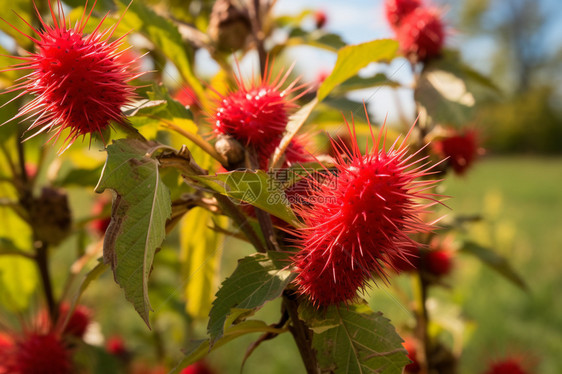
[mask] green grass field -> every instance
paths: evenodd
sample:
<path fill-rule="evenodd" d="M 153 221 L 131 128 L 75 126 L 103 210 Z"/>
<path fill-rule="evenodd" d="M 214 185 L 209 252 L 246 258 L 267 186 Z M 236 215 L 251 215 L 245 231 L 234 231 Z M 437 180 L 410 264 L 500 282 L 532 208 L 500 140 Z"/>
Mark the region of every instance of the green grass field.
<path fill-rule="evenodd" d="M 457 257 L 455 275 L 448 280 L 452 288 L 448 290 L 435 290 L 432 295 L 441 301 L 442 308 L 459 314 L 467 322 L 461 330 L 462 340 L 461 374 L 482 374 L 488 361 L 506 354 L 525 356 L 533 365 L 533 373 L 558 374 L 562 369 L 562 271 L 562 257 L 559 253 L 562 243 L 562 158 L 497 157 L 483 159 L 464 177 L 448 176 L 442 193 L 453 197 L 446 202 L 451 209 L 443 212 L 447 214 L 482 214 L 485 221 L 471 225 L 465 235 L 471 239 L 489 247 L 509 258 L 512 265 L 527 282 L 530 290 L 527 294 L 467 254 Z M 297 350 L 288 333 L 272 341 L 263 343 L 247 361 L 244 373 L 304 373 Z M 223 347 L 212 354 L 213 360 L 224 373 L 237 373 L 246 349 L 258 336 L 248 336 Z M 398 326 L 410 318 L 408 311 L 388 289 L 382 286 L 371 289 L 371 306 L 382 311 Z M 279 316 L 279 304 L 275 303 L 266 307 L 258 314 L 272 323 L 276 322 L 269 316 Z M 225 249 L 225 266 L 230 268 L 236 254 L 232 246 Z M 406 277 L 400 277 L 395 283 L 408 287 L 410 283 Z M 235 251 L 242 255 L 243 248 Z M 445 341 L 450 336 L 445 332 Z"/>
<path fill-rule="evenodd" d="M 477 373 L 482 371 L 483 362 L 502 353 L 527 355 L 537 361 L 538 367 L 532 372 L 548 374 L 560 373 L 562 369 L 562 272 L 562 258 L 560 251 L 562 244 L 562 158 L 538 158 L 517 157 L 513 158 L 489 158 L 481 161 L 466 178 L 450 178 L 446 183 L 446 193 L 455 197 L 447 202 L 455 213 L 483 213 L 486 221 L 471 228 L 469 235 L 483 244 L 489 245 L 508 258 L 513 266 L 525 278 L 530 290 L 526 294 L 502 279 L 495 273 L 473 261 L 461 259 L 460 267 L 475 267 L 476 271 L 465 269 L 455 285 L 465 318 L 474 321 L 474 331 L 467 341 L 463 352 L 462 373 Z"/>

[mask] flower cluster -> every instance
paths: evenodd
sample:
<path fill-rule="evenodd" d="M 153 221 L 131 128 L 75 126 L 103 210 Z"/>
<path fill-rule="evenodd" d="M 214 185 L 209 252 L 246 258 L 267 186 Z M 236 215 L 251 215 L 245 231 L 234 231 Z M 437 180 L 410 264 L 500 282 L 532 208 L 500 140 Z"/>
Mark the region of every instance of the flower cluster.
<path fill-rule="evenodd" d="M 424 6 L 420 0 L 387 0 L 385 4 L 386 18 L 393 29 L 400 44 L 400 48 L 406 57 L 415 62 L 420 61 L 426 61 L 432 58 L 439 56 L 443 47 L 445 37 L 444 26 L 441 20 L 441 11 L 432 7 Z"/>
<path fill-rule="evenodd" d="M 374 147 L 365 155 L 361 155 L 353 129 L 348 125 L 352 141 L 352 149 L 340 149 L 335 159 L 335 172 L 323 182 L 316 184 L 309 194 L 310 203 L 299 208 L 299 213 L 307 226 L 298 233 L 301 250 L 294 259 L 298 275 L 296 280 L 300 293 L 307 296 L 315 305 L 329 305 L 353 301 L 358 289 L 363 289 L 373 275 L 384 278 L 395 260 L 399 258 L 408 261 L 408 252 L 420 245 L 410 238 L 410 233 L 431 231 L 432 226 L 419 219 L 429 205 L 433 205 L 438 197 L 424 191 L 436 184 L 434 180 L 422 179 L 432 173 L 429 166 L 423 163 L 424 158 L 416 159 L 417 154 L 409 154 L 405 139 L 398 145 L 398 140 L 388 149 L 380 145 L 382 130 L 377 137 L 372 136 Z M 336 184 L 330 179 L 338 179 Z"/>

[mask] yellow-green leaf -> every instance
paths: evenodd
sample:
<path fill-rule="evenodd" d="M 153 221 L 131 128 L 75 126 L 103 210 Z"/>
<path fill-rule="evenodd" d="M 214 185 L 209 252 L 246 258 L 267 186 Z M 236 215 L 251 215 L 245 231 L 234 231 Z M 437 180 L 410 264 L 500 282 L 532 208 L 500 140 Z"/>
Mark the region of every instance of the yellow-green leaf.
<path fill-rule="evenodd" d="M 332 72 L 324 81 L 320 87 L 317 94 L 318 100 L 321 101 L 339 84 L 354 76 L 364 67 L 373 62 L 389 61 L 395 57 L 398 49 L 398 44 L 395 40 L 387 39 L 380 39 L 356 45 L 350 45 L 340 49 L 335 66 Z"/>
<path fill-rule="evenodd" d="M 211 308 L 213 299 L 218 287 L 218 273 L 221 255 L 221 248 L 223 235 L 209 228 L 214 216 L 221 227 L 226 224 L 227 218 L 223 216 L 216 216 L 202 208 L 193 208 L 183 219 L 180 233 L 181 245 L 182 279 L 185 279 L 186 311 L 193 319 L 206 318 Z"/>

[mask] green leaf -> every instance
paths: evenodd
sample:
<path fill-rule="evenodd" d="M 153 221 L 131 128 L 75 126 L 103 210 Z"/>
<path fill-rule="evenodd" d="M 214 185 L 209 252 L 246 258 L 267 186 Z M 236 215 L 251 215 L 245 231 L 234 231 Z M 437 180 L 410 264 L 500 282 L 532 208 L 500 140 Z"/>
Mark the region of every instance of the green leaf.
<path fill-rule="evenodd" d="M 471 241 L 467 241 L 462 245 L 461 251 L 472 255 L 476 257 L 485 264 L 489 266 L 524 291 L 528 291 L 528 286 L 520 275 L 514 270 L 506 259 L 493 251 Z"/>
<path fill-rule="evenodd" d="M 160 129 L 164 121 L 168 121 L 190 133 L 197 134 L 198 129 L 196 124 L 194 123 L 192 113 L 183 105 L 171 97 L 164 87 L 155 84 L 147 94 L 150 100 L 139 101 L 124 112 L 130 122 L 143 133 L 144 137 L 155 138 L 158 130 Z M 193 143 L 182 137 L 182 142 L 187 145 L 190 149 L 194 149 Z M 195 159 L 201 161 L 199 157 Z"/>
<path fill-rule="evenodd" d="M 457 53 L 453 51 L 445 51 L 442 58 L 428 62 L 423 70 L 414 93 L 415 102 L 426 110 L 435 123 L 442 123 L 463 126 L 474 114 L 474 107 L 480 97 L 476 94 L 483 91 L 496 97 L 500 91 L 492 81 L 464 64 Z"/>
<path fill-rule="evenodd" d="M 186 311 L 193 319 L 202 319 L 207 317 L 211 308 L 212 301 L 218 285 L 217 278 L 221 255 L 220 247 L 223 235 L 208 228 L 212 222 L 213 214 L 204 208 L 193 208 L 183 219 L 180 230 L 181 246 L 180 260 L 182 265 L 182 278 L 186 280 L 185 290 L 186 300 Z M 219 223 L 226 224 L 227 218 L 223 216 L 217 217 Z"/>
<path fill-rule="evenodd" d="M 265 333 L 269 332 L 278 334 L 287 331 L 269 326 L 265 322 L 256 320 L 248 320 L 226 328 L 222 337 L 211 344 L 210 339 L 193 341 L 185 351 L 186 357 L 179 363 L 177 367 L 172 370 L 172 373 L 179 373 L 181 369 L 200 360 L 212 351 L 241 336 L 252 333 Z"/>
<path fill-rule="evenodd" d="M 362 89 L 379 86 L 387 86 L 395 88 L 402 86 L 398 82 L 390 80 L 384 73 L 378 73 L 371 77 L 361 77 L 357 75 L 350 78 L 345 81 L 339 85 L 335 91 L 340 92 L 345 92 L 349 91 Z"/>
<path fill-rule="evenodd" d="M 373 62 L 387 61 L 394 58 L 398 49 L 398 44 L 395 40 L 387 39 L 382 39 L 356 45 L 349 45 L 339 50 L 337 60 L 334 68 L 331 74 L 327 77 L 319 88 L 317 95 L 319 101 L 322 101 L 336 86 L 354 76 L 364 67 Z"/>
<path fill-rule="evenodd" d="M 286 131 L 279 145 L 276 149 L 273 155 L 270 163 L 273 169 L 280 167 L 282 162 L 282 156 L 293 138 L 304 124 L 312 112 L 314 108 L 318 103 L 318 99 L 315 98 L 310 102 L 305 105 L 292 115 L 290 120 L 286 127 Z"/>
<path fill-rule="evenodd" d="M 2 18 L 6 21 L 0 20 L 0 30 L 15 39 L 18 45 L 26 49 L 31 50 L 32 41 L 22 34 L 22 33 L 32 37 L 36 37 L 31 28 L 22 21 L 20 17 L 27 21 L 28 23 L 32 23 L 34 17 L 36 17 L 35 13 L 33 12 L 32 3 L 26 0 L 12 0 L 9 3 L 5 3 L 4 10 L 2 13 Z"/>
<path fill-rule="evenodd" d="M 222 336 L 227 318 L 233 309 L 242 310 L 253 310 L 259 308 L 268 301 L 272 300 L 280 296 L 285 288 L 294 278 L 295 274 L 286 268 L 281 268 L 266 254 L 257 253 L 239 260 L 237 267 L 231 276 L 225 280 L 217 293 L 209 317 L 208 330 L 211 346 Z"/>
<path fill-rule="evenodd" d="M 23 311 L 28 307 L 29 303 L 39 284 L 38 276 L 34 262 L 27 258 L 17 255 L 4 255 L 0 257 L 0 302 L 6 309 L 14 311 Z M 4 207 L 0 207 L 0 238 L 0 246 L 7 250 L 13 250 L 33 254 L 32 250 L 32 233 L 28 224 L 24 221 L 10 208 Z"/>
<path fill-rule="evenodd" d="M 282 187 L 282 183 L 276 180 L 262 170 L 252 171 L 236 171 L 225 173 L 220 173 L 214 176 L 189 176 L 213 190 L 229 197 L 236 202 L 245 202 L 257 207 L 295 226 L 299 226 L 300 224 L 297 218 L 289 205 Z"/>
<path fill-rule="evenodd" d="M 335 51 L 346 46 L 346 43 L 342 40 L 340 35 L 332 33 L 327 33 L 323 30 L 316 30 L 309 32 L 297 27 L 291 30 L 289 34 L 289 40 L 287 40 L 287 45 L 295 45 L 304 44 L 325 49 L 332 51 Z"/>
<path fill-rule="evenodd" d="M 54 186 L 65 186 L 63 187 L 72 186 L 95 186 L 99 180 L 99 176 L 102 170 L 101 164 L 99 167 L 91 168 L 92 169 L 73 168 L 67 173 L 63 176 L 57 178 L 54 182 Z"/>
<path fill-rule="evenodd" d="M 113 204 L 111 222 L 107 230 L 104 242 L 104 261 L 111 264 L 116 282 L 124 289 L 126 298 L 132 303 L 137 311 L 148 325 L 150 305 L 148 297 L 148 280 L 156 250 L 161 244 L 165 236 L 165 222 L 171 214 L 170 192 L 160 179 L 158 161 L 146 156 L 151 144 L 134 139 L 121 139 L 106 148 L 108 155 L 96 192 L 100 193 L 109 188 L 117 193 Z"/>
<path fill-rule="evenodd" d="M 142 2 L 138 1 L 131 2 L 128 0 L 115 0 L 123 12 L 128 5 L 129 7 L 122 21 L 127 26 L 134 30 L 143 34 L 160 49 L 165 56 L 177 67 L 179 72 L 183 78 L 199 97 L 203 97 L 204 91 L 199 81 L 193 73 L 188 53 L 186 49 L 180 33 L 175 25 L 165 18 L 157 14 Z"/>
<path fill-rule="evenodd" d="M 325 310 L 318 311 L 311 325 L 320 324 L 322 320 L 327 320 L 331 323 L 336 323 L 335 327 L 329 328 L 329 324 L 325 326 L 324 332 L 314 334 L 312 344 L 317 353 L 318 365 L 322 372 L 345 373 L 370 373 L 401 374 L 405 365 L 409 363 L 406 350 L 401 346 L 402 340 L 388 319 L 384 318 L 381 313 L 374 313 L 365 304 L 340 308 L 333 306 Z"/>

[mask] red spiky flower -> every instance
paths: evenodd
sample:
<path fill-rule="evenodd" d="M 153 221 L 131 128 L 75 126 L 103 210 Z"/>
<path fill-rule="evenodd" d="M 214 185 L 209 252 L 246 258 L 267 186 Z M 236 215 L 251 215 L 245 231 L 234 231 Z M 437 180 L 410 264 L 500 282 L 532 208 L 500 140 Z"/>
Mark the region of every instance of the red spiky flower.
<path fill-rule="evenodd" d="M 73 311 L 63 332 L 63 335 L 71 335 L 81 339 L 84 335 L 91 321 L 91 317 L 92 313 L 90 309 L 82 305 L 77 305 Z M 60 308 L 60 314 L 59 318 L 63 321 L 67 318 L 67 315 L 70 310 L 70 305 L 67 303 L 63 303 Z"/>
<path fill-rule="evenodd" d="M 515 358 L 508 358 L 496 361 L 491 363 L 488 369 L 484 374 L 528 374 L 528 371 L 524 367 L 521 359 Z"/>
<path fill-rule="evenodd" d="M 8 373 L 27 374 L 70 374 L 72 370 L 71 354 L 62 341 L 56 334 L 46 334 L 30 333 L 16 341 L 9 353 L 9 357 L 5 365 Z"/>
<path fill-rule="evenodd" d="M 457 175 L 463 175 L 466 171 L 473 163 L 479 152 L 479 150 L 476 131 L 470 129 L 462 133 L 453 130 L 451 135 L 433 143 L 433 148 L 435 152 L 443 157 L 447 157 L 447 164 L 452 167 L 454 171 Z"/>
<path fill-rule="evenodd" d="M 404 258 L 410 249 L 419 245 L 408 236 L 411 232 L 431 232 L 432 226 L 421 221 L 420 217 L 427 207 L 436 203 L 436 196 L 426 191 L 434 186 L 435 181 L 420 179 L 432 173 L 423 158 L 417 159 L 417 152 L 409 156 L 405 138 L 398 146 L 398 139 L 387 151 L 381 141 L 382 129 L 376 138 L 372 135 L 374 147 L 361 156 L 354 131 L 348 124 L 348 128 L 352 141 L 352 150 L 341 149 L 335 159 L 335 170 L 309 192 L 308 203 L 297 209 L 305 224 L 305 228 L 300 230 L 298 243 L 301 249 L 294 259 L 297 273 L 296 283 L 301 294 L 306 295 L 315 305 L 329 305 L 352 301 L 358 289 L 364 288 L 372 275 L 386 279 L 386 273 L 395 258 Z"/>
<path fill-rule="evenodd" d="M 421 0 L 386 0 L 384 4 L 386 17 L 390 25 L 393 29 L 397 29 L 400 25 L 405 17 L 409 14 L 416 9 L 421 6 Z"/>
<path fill-rule="evenodd" d="M 406 337 L 401 345 L 406 349 L 408 353 L 408 357 L 412 362 L 405 366 L 404 371 L 405 373 L 416 374 L 420 372 L 421 368 L 419 363 L 417 359 L 417 344 L 416 340 L 412 337 Z"/>
<path fill-rule="evenodd" d="M 253 80 L 248 84 L 244 83 L 241 78 L 236 77 L 237 90 L 224 96 L 219 93 L 219 100 L 213 118 L 215 134 L 221 134 L 230 135 L 243 145 L 255 149 L 259 160 L 268 160 L 274 149 L 279 143 L 287 125 L 290 113 L 296 106 L 295 101 L 306 92 L 303 91 L 292 98 L 288 97 L 296 91 L 302 89 L 304 85 L 297 86 L 298 79 L 294 81 L 284 89 L 282 88 L 292 69 L 288 70 L 283 76 L 283 70 L 273 79 L 267 66 L 263 77 L 257 81 Z"/>
<path fill-rule="evenodd" d="M 104 235 L 111 221 L 111 217 L 102 215 L 107 212 L 111 206 L 111 200 L 104 197 L 100 197 L 102 198 L 97 199 L 92 208 L 92 213 L 95 218 L 96 219 L 92 220 L 90 226 L 93 231 L 100 236 Z"/>
<path fill-rule="evenodd" d="M 429 250 L 423 253 L 422 266 L 424 270 L 435 276 L 440 277 L 448 275 L 454 267 L 454 250 L 452 250 L 454 238 L 453 236 L 448 236 L 442 237 L 436 236 L 432 238 L 429 244 Z"/>
<path fill-rule="evenodd" d="M 183 369 L 180 373 L 181 374 L 213 374 L 214 372 L 205 361 L 201 360 Z"/>
<path fill-rule="evenodd" d="M 116 335 L 109 338 L 106 343 L 106 349 L 109 353 L 114 355 L 123 357 L 127 356 L 128 352 L 128 350 L 122 337 Z"/>
<path fill-rule="evenodd" d="M 22 19 L 35 32 L 36 36 L 24 35 L 35 43 L 36 52 L 26 57 L 13 57 L 24 62 L 10 67 L 6 70 L 32 70 L 20 82 L 6 92 L 20 91 L 18 97 L 28 93 L 34 95 L 34 99 L 21 108 L 19 113 L 12 119 L 26 117 L 36 119 L 28 129 L 36 134 L 46 131 L 51 131 L 55 133 L 51 139 L 58 138 L 63 130 L 70 129 L 66 140 L 69 146 L 78 137 L 93 133 L 100 133 L 110 126 L 111 121 L 123 124 L 124 118 L 120 108 L 134 97 L 134 88 L 127 83 L 140 75 L 135 70 L 136 63 L 122 59 L 123 51 L 119 50 L 125 37 L 109 42 L 118 24 L 102 32 L 101 27 L 108 13 L 92 33 L 86 36 L 83 32 L 93 10 L 95 2 L 88 13 L 87 4 L 81 17 L 73 28 L 65 17 L 60 0 L 57 2 L 58 18 L 49 0 L 49 4 L 53 25 L 46 24 L 36 9 L 42 28 L 38 30 Z"/>
<path fill-rule="evenodd" d="M 441 14 L 439 10 L 434 8 L 420 7 L 414 10 L 404 17 L 397 30 L 397 36 L 402 52 L 409 58 L 414 61 L 426 61 L 432 58 L 439 56 L 443 47 L 445 37 L 444 26 L 441 20 Z"/>
<path fill-rule="evenodd" d="M 315 24 L 317 29 L 320 29 L 324 27 L 326 23 L 328 18 L 326 13 L 324 10 L 320 9 L 314 13 Z"/>

